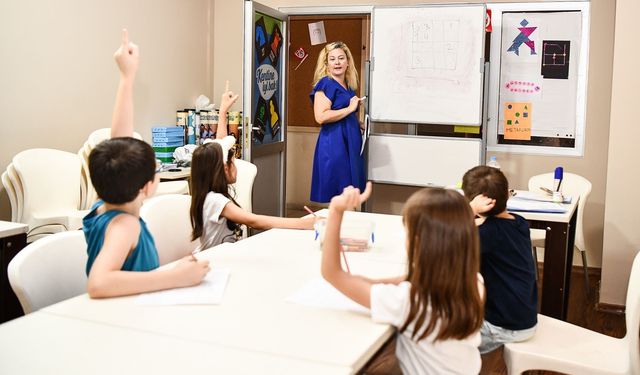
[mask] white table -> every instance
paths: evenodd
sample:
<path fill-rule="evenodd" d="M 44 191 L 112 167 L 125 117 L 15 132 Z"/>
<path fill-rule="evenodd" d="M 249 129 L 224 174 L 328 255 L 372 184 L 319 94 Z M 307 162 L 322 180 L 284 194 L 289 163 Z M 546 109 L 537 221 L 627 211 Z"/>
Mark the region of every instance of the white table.
<path fill-rule="evenodd" d="M 202 341 L 185 339 L 63 317 L 43 312 L 35 312 L 0 326 L 0 374 L 153 374 L 158 375 L 199 374 L 350 374 L 350 369 L 238 349 L 226 346 L 214 345 Z"/>
<path fill-rule="evenodd" d="M 562 204 L 566 209 L 565 213 L 514 212 L 527 219 L 531 228 L 545 230 L 545 246 L 542 297 L 539 313 L 566 321 L 570 286 L 571 273 L 577 214 L 577 209 L 579 197 L 573 197 L 571 203 Z"/>
<path fill-rule="evenodd" d="M 203 252 L 198 256 L 211 260 L 212 267 L 229 268 L 231 273 L 222 304 L 199 306 L 142 306 L 134 303 L 135 296 L 100 300 L 92 300 L 83 295 L 43 309 L 47 313 L 132 330 L 167 336 L 183 340 L 222 346 L 302 361 L 349 369 L 357 373 L 393 333 L 393 328 L 389 325 L 373 323 L 368 315 L 352 312 L 308 307 L 286 302 L 284 300 L 310 281 L 320 277 L 321 254 L 311 231 L 277 229 L 268 231 L 231 245 L 223 245 Z M 376 242 L 373 249 L 366 253 L 351 253 L 347 255 L 352 272 L 363 274 L 372 278 L 397 276 L 406 272 L 406 258 L 401 218 L 397 216 L 348 212 L 346 217 L 367 218 L 376 221 Z"/>

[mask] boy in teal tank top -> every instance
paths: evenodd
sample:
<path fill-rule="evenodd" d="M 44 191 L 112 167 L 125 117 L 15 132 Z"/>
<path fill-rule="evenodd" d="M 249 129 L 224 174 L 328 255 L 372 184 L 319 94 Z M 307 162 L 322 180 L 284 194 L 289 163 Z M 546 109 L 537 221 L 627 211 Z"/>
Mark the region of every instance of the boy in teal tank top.
<path fill-rule="evenodd" d="M 187 257 L 180 259 L 174 268 L 150 272 L 159 266 L 158 255 L 153 238 L 139 214 L 143 201 L 155 193 L 159 179 L 156 173 L 155 154 L 147 143 L 133 138 L 133 85 L 139 61 L 139 47 L 129 41 L 127 31 L 123 29 L 121 45 L 114 55 L 120 72 L 120 78 L 112 120 L 111 139 L 100 143 L 89 155 L 89 170 L 92 183 L 100 199 L 83 220 L 83 229 L 87 242 L 88 259 L 86 269 L 88 276 L 88 292 L 91 298 L 112 297 L 199 284 L 210 269 L 208 261 Z"/>

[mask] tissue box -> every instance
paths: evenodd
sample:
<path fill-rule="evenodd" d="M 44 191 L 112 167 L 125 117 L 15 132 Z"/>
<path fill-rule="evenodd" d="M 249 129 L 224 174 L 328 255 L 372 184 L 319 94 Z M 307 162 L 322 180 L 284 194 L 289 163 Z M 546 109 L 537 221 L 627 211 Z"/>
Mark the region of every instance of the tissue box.
<path fill-rule="evenodd" d="M 363 219 L 343 219 L 340 235 L 340 242 L 344 251 L 350 251 L 361 252 L 370 250 L 373 245 L 375 237 L 374 231 L 375 229 L 375 223 L 371 221 Z M 320 247 L 324 239 L 326 224 L 326 220 L 319 220 L 314 224 L 316 241 L 317 241 Z"/>

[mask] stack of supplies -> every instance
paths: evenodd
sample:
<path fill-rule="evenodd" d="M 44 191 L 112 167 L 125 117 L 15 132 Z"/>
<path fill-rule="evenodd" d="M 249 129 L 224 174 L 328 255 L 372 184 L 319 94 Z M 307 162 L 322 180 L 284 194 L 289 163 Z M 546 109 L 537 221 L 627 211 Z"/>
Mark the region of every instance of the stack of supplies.
<path fill-rule="evenodd" d="M 177 147 L 184 146 L 184 131 L 182 127 L 176 126 L 169 126 L 165 127 L 152 127 L 152 146 L 155 152 L 156 158 L 165 163 L 169 163 L 173 162 L 173 153 Z"/>

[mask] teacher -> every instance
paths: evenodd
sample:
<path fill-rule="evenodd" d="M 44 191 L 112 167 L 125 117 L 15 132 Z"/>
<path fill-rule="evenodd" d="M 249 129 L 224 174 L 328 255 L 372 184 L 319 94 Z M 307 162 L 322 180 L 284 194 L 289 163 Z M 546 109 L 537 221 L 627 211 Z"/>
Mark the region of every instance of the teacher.
<path fill-rule="evenodd" d="M 364 164 L 360 151 L 362 142 L 359 122 L 357 116 L 358 104 L 366 98 L 357 98 L 358 75 L 354 65 L 352 54 L 346 44 L 342 42 L 334 42 L 326 45 L 322 50 L 319 55 L 314 75 L 314 86 L 310 95 L 313 103 L 315 120 L 321 127 L 315 150 L 310 199 L 315 202 L 325 203 L 329 202 L 333 196 L 341 194 L 344 188 L 351 185 L 358 188 L 362 191 L 365 185 Z"/>

